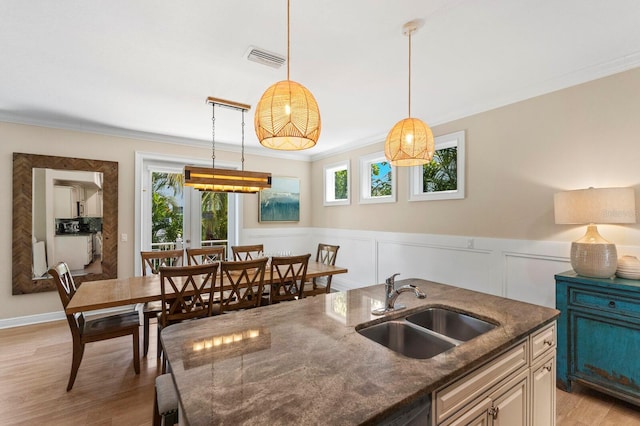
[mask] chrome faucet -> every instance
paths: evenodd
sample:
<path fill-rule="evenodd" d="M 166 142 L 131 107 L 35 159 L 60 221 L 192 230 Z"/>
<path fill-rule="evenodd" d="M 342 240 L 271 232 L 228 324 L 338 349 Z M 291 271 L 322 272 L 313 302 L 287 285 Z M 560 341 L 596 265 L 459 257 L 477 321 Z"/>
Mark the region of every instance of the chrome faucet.
<path fill-rule="evenodd" d="M 414 292 L 415 296 L 421 299 L 426 298 L 426 294 L 420 290 L 417 286 L 411 284 L 405 285 L 395 290 L 395 277 L 401 274 L 400 273 L 396 273 L 385 280 L 385 307 L 372 310 L 372 314 L 376 315 L 380 315 L 397 310 L 403 309 L 407 306 L 401 304 L 395 305 L 395 301 L 401 293 L 408 292 Z"/>

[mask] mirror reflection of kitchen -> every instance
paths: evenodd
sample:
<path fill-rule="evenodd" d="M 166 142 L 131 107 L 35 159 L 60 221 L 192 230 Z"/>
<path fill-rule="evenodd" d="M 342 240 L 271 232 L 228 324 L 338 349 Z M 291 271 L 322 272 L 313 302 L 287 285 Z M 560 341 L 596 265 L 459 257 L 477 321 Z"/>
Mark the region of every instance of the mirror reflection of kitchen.
<path fill-rule="evenodd" d="M 33 168 L 33 175 L 32 237 L 33 251 L 33 279 L 44 279 L 48 277 L 48 269 L 60 261 L 64 261 L 69 265 L 72 275 L 100 274 L 102 270 L 102 198 L 103 176 L 101 172 L 59 170 L 40 168 Z"/>

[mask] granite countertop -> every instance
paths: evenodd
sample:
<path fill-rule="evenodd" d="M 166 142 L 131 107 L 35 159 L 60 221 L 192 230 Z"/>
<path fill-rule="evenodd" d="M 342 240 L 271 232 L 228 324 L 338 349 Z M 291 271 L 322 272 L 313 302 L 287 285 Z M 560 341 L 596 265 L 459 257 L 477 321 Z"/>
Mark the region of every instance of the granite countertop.
<path fill-rule="evenodd" d="M 373 316 L 370 309 L 383 306 L 385 288 L 382 284 L 344 292 L 334 293 L 173 325 L 162 331 L 161 336 L 183 408 L 183 414 L 190 425 L 229 424 L 350 424 L 375 423 L 408 406 L 440 387 L 483 363 L 537 329 L 554 320 L 560 314 L 557 310 L 419 279 L 397 280 L 396 285 L 415 284 L 428 294 L 426 299 L 418 299 L 411 293 L 402 293 L 397 300 L 408 308 L 381 317 Z M 407 358 L 358 334 L 354 328 L 361 323 L 373 323 L 407 315 L 427 306 L 445 306 L 500 325 L 496 328 L 470 341 L 426 360 Z"/>

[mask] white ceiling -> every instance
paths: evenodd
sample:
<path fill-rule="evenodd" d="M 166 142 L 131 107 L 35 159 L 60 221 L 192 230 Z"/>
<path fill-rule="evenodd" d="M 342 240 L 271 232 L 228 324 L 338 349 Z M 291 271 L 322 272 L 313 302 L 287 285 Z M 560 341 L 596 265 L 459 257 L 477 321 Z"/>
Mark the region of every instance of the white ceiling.
<path fill-rule="evenodd" d="M 424 19 L 424 26 L 412 37 L 412 115 L 433 125 L 638 66 L 640 62 L 640 0 L 291 0 L 291 79 L 305 85 L 317 98 L 324 124 L 317 147 L 301 152 L 307 159 L 381 140 L 395 123 L 407 115 L 408 40 L 400 29 L 410 19 Z M 250 45 L 286 55 L 286 0 L 86 0 L 0 0 L 0 120 L 37 124 L 211 145 L 211 109 L 205 102 L 207 95 L 255 105 L 267 87 L 286 78 L 286 66 L 276 70 L 244 59 Z M 216 122 L 216 139 L 222 143 L 240 143 L 240 113 L 220 108 Z M 252 109 L 246 116 L 246 144 L 250 152 L 265 152 L 254 135 Z"/>

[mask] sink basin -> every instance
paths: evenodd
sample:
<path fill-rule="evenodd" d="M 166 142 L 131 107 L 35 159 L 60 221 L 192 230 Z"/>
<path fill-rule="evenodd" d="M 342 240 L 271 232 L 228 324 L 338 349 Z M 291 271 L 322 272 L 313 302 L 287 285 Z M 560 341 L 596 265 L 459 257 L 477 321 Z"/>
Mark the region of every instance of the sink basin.
<path fill-rule="evenodd" d="M 495 328 L 497 326 L 490 323 L 464 314 L 441 308 L 430 308 L 423 311 L 407 316 L 406 321 L 428 329 L 440 334 L 462 342 L 465 342 Z"/>
<path fill-rule="evenodd" d="M 403 318 L 391 320 L 369 326 L 360 326 L 355 328 L 357 332 L 373 341 L 405 356 L 418 359 L 425 359 L 433 357 L 495 328 L 494 324 L 478 319 L 466 314 L 460 313 L 447 309 L 433 307 L 411 314 Z"/>
<path fill-rule="evenodd" d="M 357 330 L 362 335 L 392 350 L 408 357 L 419 359 L 426 359 L 437 355 L 457 345 L 451 342 L 422 330 L 404 321 L 393 320 L 377 324 Z"/>

